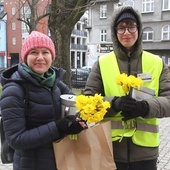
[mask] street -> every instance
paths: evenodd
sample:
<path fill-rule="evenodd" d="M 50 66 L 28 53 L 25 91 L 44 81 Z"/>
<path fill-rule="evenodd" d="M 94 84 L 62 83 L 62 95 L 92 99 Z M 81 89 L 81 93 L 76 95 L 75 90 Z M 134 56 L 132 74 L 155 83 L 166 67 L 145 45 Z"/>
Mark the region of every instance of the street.
<path fill-rule="evenodd" d="M 158 170 L 170 170 L 170 118 L 164 118 L 159 120 L 160 124 L 159 122 L 160 138 L 160 148 L 159 146 L 160 154 L 158 160 L 159 164 L 158 162 Z M 11 164 L 7 165 L 3 165 L 0 161 L 0 170 L 12 170 L 12 166 Z"/>

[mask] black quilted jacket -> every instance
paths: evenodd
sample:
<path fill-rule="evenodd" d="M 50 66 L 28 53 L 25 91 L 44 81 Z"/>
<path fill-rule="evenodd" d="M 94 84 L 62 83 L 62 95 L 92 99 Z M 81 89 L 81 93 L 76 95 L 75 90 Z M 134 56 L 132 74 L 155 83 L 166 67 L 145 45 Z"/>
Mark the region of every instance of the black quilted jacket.
<path fill-rule="evenodd" d="M 56 80 L 54 85 L 51 91 L 50 91 L 43 87 L 29 74 L 22 68 L 21 64 L 19 64 L 3 72 L 1 79 L 1 82 L 3 86 L 3 90 L 0 104 L 6 137 L 10 144 L 15 150 L 14 159 L 14 170 L 56 170 L 56 166 L 55 161 L 52 143 L 60 138 L 56 125 L 53 120 L 60 119 L 61 115 L 60 100 L 60 94 L 73 94 L 71 90 L 61 81 L 65 71 L 62 69 L 53 68 L 56 72 Z M 28 93 L 27 113 L 25 110 L 26 107 L 24 102 L 25 100 L 25 91 L 22 84 L 26 82 Z"/>

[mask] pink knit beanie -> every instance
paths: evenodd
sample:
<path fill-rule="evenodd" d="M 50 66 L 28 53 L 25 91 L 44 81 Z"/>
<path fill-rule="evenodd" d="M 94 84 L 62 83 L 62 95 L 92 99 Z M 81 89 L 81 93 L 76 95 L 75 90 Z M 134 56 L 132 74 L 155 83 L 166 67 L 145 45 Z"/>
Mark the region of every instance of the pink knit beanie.
<path fill-rule="evenodd" d="M 52 55 L 53 62 L 54 61 L 56 56 L 55 55 L 55 49 L 54 44 L 50 38 L 46 35 L 37 31 L 32 31 L 30 35 L 27 37 L 22 46 L 21 53 L 21 58 L 23 62 L 27 60 L 26 59 L 27 55 L 30 51 L 31 50 L 35 48 L 45 48 L 49 49 Z"/>

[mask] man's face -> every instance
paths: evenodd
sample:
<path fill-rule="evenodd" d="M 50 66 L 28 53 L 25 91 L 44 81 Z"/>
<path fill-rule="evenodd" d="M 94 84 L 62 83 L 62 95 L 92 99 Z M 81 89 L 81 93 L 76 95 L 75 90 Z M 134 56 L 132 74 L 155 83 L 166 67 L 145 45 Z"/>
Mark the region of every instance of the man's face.
<path fill-rule="evenodd" d="M 138 32 L 137 23 L 130 20 L 124 20 L 122 21 L 118 24 L 116 28 L 118 41 L 122 44 L 121 45 L 127 49 L 127 51 L 132 51 L 134 45 L 137 40 L 138 36 Z"/>

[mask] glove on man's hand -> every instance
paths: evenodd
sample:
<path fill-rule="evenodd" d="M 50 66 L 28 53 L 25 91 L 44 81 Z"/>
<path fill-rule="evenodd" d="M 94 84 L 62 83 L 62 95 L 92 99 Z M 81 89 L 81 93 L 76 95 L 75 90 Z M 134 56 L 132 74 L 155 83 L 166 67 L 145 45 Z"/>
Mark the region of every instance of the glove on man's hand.
<path fill-rule="evenodd" d="M 125 117 L 121 120 L 126 120 L 141 116 L 142 117 L 146 116 L 148 114 L 149 110 L 149 106 L 147 102 L 145 101 L 137 101 L 131 97 L 129 96 L 124 96 L 120 97 L 115 97 L 112 102 L 112 108 L 116 111 L 122 111 L 121 115 Z"/>
<path fill-rule="evenodd" d="M 76 134 L 80 133 L 84 128 L 82 127 L 76 119 L 76 116 L 72 115 L 69 115 L 55 122 L 57 127 L 60 134 L 61 135 Z"/>
<path fill-rule="evenodd" d="M 121 97 L 115 97 L 112 101 L 112 107 L 115 112 L 119 112 L 120 111 L 125 112 L 129 112 L 133 110 L 134 108 L 134 104 L 136 101 L 136 100 L 129 96 L 123 96 Z"/>
<path fill-rule="evenodd" d="M 133 118 L 139 117 L 141 117 L 139 116 L 144 117 L 148 114 L 149 110 L 149 106 L 147 102 L 145 101 L 135 101 L 133 105 L 133 109 L 129 112 L 124 112 L 124 111 L 120 114 L 125 117 L 121 120 L 125 121 Z"/>

